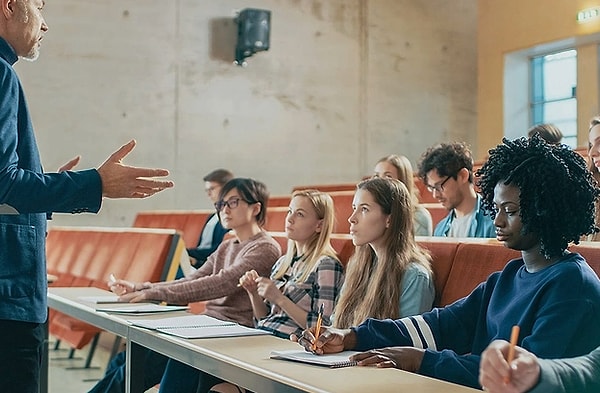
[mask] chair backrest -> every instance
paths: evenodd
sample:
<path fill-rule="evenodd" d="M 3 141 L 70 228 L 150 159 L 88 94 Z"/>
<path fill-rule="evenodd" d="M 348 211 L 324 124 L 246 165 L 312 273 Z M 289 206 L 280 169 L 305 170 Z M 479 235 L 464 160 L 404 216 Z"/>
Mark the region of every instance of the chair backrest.
<path fill-rule="evenodd" d="M 266 221 L 264 227 L 264 229 L 270 232 L 285 232 L 285 221 L 287 217 L 288 207 L 274 207 L 268 206 L 266 212 Z"/>
<path fill-rule="evenodd" d="M 181 232 L 183 240 L 187 247 L 196 247 L 202 230 L 209 216 L 216 211 L 209 209 L 199 209 L 197 210 L 164 210 L 144 211 L 138 212 L 134 220 L 133 227 L 140 228 L 156 228 L 175 229 Z"/>
<path fill-rule="evenodd" d="M 59 278 L 51 285 L 56 286 L 93 286 L 108 289 L 106 283 L 111 272 L 117 277 L 136 282 L 165 280 L 175 278 L 168 275 L 172 265 L 180 261 L 174 259 L 176 249 L 181 240 L 178 232 L 173 229 L 86 227 L 53 226 L 49 228 L 47 240 L 47 272 Z"/>
<path fill-rule="evenodd" d="M 284 195 L 270 196 L 268 200 L 268 207 L 288 207 L 290 203 L 291 198 L 291 194 L 287 195 Z"/>
<path fill-rule="evenodd" d="M 335 211 L 335 221 L 333 233 L 344 234 L 349 234 L 350 226 L 348 219 L 352 214 L 353 211 L 352 206 L 355 190 L 351 191 L 342 191 L 330 192 L 328 193 L 333 199 Z"/>
<path fill-rule="evenodd" d="M 358 182 L 349 182 L 351 183 L 329 184 L 324 184 L 302 185 L 297 185 L 293 187 L 292 191 L 311 189 L 315 189 L 324 192 L 350 191 L 354 191 Z"/>
<path fill-rule="evenodd" d="M 507 248 L 501 243 L 493 239 L 480 239 L 487 240 L 480 243 L 463 242 L 459 243 L 449 275 L 445 286 L 440 296 L 439 306 L 445 306 L 452 303 L 457 300 L 468 295 L 478 285 L 486 280 L 491 273 L 502 270 L 511 259 L 520 258 L 520 252 Z"/>

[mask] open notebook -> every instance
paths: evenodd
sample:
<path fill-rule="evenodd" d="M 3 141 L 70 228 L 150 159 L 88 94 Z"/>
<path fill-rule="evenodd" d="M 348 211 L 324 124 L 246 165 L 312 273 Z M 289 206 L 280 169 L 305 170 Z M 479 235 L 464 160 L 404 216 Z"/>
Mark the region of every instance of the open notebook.
<path fill-rule="evenodd" d="M 289 350 L 285 351 L 271 351 L 270 358 L 275 359 L 286 360 L 334 368 L 348 367 L 357 365 L 357 362 L 349 360 L 349 357 L 360 352 L 354 351 L 345 351 L 333 354 L 318 355 L 302 350 Z"/>
<path fill-rule="evenodd" d="M 162 305 L 150 303 L 128 303 L 122 305 L 106 307 L 102 306 L 100 307 L 96 307 L 96 311 L 112 313 L 125 314 L 148 314 L 161 313 L 175 311 L 180 311 L 188 309 L 188 306 L 176 306 Z"/>
<path fill-rule="evenodd" d="M 129 320 L 133 325 L 188 339 L 205 338 L 232 337 L 242 336 L 263 335 L 269 335 L 267 331 L 246 327 L 230 321 L 224 321 L 205 315 L 193 315 L 156 319 L 147 319 Z"/>

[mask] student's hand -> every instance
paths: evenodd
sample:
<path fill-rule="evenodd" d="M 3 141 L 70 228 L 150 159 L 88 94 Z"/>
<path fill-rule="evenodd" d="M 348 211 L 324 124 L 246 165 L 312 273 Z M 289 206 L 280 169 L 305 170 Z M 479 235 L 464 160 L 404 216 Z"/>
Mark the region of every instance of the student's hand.
<path fill-rule="evenodd" d="M 315 327 L 310 327 L 312 328 L 305 329 L 300 337 L 293 335 L 289 336 L 291 340 L 299 343 L 307 351 L 317 354 L 336 353 L 341 352 L 347 349 L 352 349 L 355 338 L 355 333 L 349 329 L 337 329 L 329 327 L 321 327 L 321 333 L 318 338 L 315 338 Z"/>
<path fill-rule="evenodd" d="M 256 294 L 258 286 L 256 280 L 259 276 L 255 270 L 250 270 L 245 273 L 239 280 L 239 285 L 245 289 L 249 294 Z"/>
<path fill-rule="evenodd" d="M 125 302 L 133 303 L 142 302 L 150 300 L 154 300 L 147 297 L 147 292 L 143 291 L 136 291 L 130 293 L 124 294 L 119 296 L 119 300 Z"/>
<path fill-rule="evenodd" d="M 80 161 L 81 157 L 81 156 L 78 155 L 63 165 L 58 169 L 58 172 L 62 172 L 71 170 L 76 166 L 77 166 Z"/>
<path fill-rule="evenodd" d="M 416 372 L 419 370 L 425 351 L 422 349 L 411 347 L 388 347 L 386 348 L 376 349 L 360 353 L 352 356 L 350 360 L 359 362 L 358 365 L 363 366 L 372 366 L 374 365 L 380 368 L 396 368 L 412 372 Z"/>
<path fill-rule="evenodd" d="M 135 140 L 131 140 L 116 151 L 97 169 L 102 181 L 102 196 L 109 198 L 146 198 L 166 189 L 173 187 L 173 181 L 155 179 L 157 177 L 163 177 L 168 175 L 169 171 L 162 169 L 127 166 L 122 164 L 122 160 L 132 151 L 136 144 Z"/>
<path fill-rule="evenodd" d="M 506 360 L 510 345 L 507 341 L 501 340 L 495 340 L 485 349 L 481 356 L 479 381 L 486 392 L 520 393 L 528 391 L 537 384 L 540 374 L 540 367 L 536 356 L 524 349 L 518 346 L 515 347 L 515 357 L 509 366 Z"/>
<path fill-rule="evenodd" d="M 119 279 L 115 279 L 111 273 L 111 277 L 107 283 L 107 284 L 112 292 L 121 297 L 126 294 L 134 292 L 143 290 L 151 287 L 151 282 L 138 283 L 134 283 L 126 280 Z"/>
<path fill-rule="evenodd" d="M 255 279 L 257 287 L 257 292 L 262 298 L 267 300 L 273 304 L 277 304 L 277 300 L 284 296 L 280 290 L 273 281 L 267 278 L 263 277 L 259 277 Z"/>
<path fill-rule="evenodd" d="M 127 293 L 130 293 L 135 291 L 136 284 L 132 282 L 124 280 L 118 279 L 112 280 L 111 278 L 107 283 L 111 291 L 117 295 L 121 296 Z"/>

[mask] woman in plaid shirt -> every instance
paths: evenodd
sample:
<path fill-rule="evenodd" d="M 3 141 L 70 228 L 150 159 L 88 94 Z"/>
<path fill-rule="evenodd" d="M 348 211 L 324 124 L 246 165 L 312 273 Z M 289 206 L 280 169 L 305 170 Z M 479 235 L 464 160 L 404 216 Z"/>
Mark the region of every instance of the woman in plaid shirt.
<path fill-rule="evenodd" d="M 330 317 L 343 282 L 343 269 L 330 242 L 330 235 L 333 227 L 334 215 L 333 201 L 328 194 L 315 190 L 295 191 L 292 196 L 285 227 L 288 238 L 288 252 L 276 262 L 271 273 L 271 278 L 261 277 L 253 270 L 249 271 L 240 279 L 240 283 L 247 292 L 251 302 L 257 327 L 271 332 L 278 337 L 289 339 L 290 334 L 300 334 L 303 330 L 316 324 L 319 309 L 323 304 L 323 323 L 330 326 Z"/>

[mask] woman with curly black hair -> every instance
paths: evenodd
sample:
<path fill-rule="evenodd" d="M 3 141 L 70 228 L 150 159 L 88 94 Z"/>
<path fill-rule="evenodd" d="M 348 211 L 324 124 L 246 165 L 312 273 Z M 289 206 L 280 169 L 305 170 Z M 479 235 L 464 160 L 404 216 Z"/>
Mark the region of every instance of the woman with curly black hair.
<path fill-rule="evenodd" d="M 595 202 L 600 192 L 594 179 L 584 159 L 565 145 L 553 145 L 546 143 L 540 136 L 527 139 L 523 138 L 512 141 L 504 139 L 502 144 L 491 150 L 489 159 L 477 173 L 481 177 L 479 182 L 483 208 L 497 216 L 500 209 L 495 200 L 499 192 L 516 188 L 520 199 L 519 214 L 524 233 L 534 234 L 539 240 L 541 253 L 548 259 L 562 255 L 569 242 L 578 242 L 582 235 L 598 232 L 594 222 Z M 502 233 L 502 229 L 496 224 L 496 233 Z"/>
<path fill-rule="evenodd" d="M 577 242 L 581 236 L 598 230 L 594 224 L 594 204 L 600 192 L 582 157 L 565 146 L 548 144 L 539 136 L 511 141 L 507 140 L 490 151 L 489 159 L 478 172 L 484 209 L 493 214 L 497 237 L 506 247 L 521 251 L 521 258 L 509 261 L 502 271 L 493 273 L 468 296 L 446 307 L 416 316 L 392 320 L 369 319 L 357 327 L 345 330 L 326 329 L 316 341 L 316 353 L 328 353 L 351 349 L 367 351 L 352 357 L 363 365 L 377 365 L 381 367 L 394 367 L 473 387 L 479 387 L 478 377 L 481 352 L 495 339 L 509 339 L 513 325 L 520 326 L 518 345 L 543 358 L 573 357 L 586 354 L 600 345 L 597 327 L 600 323 L 600 280 L 581 255 L 567 251 L 568 242 Z M 307 348 L 315 341 L 312 331 L 306 330 L 299 342 Z"/>

